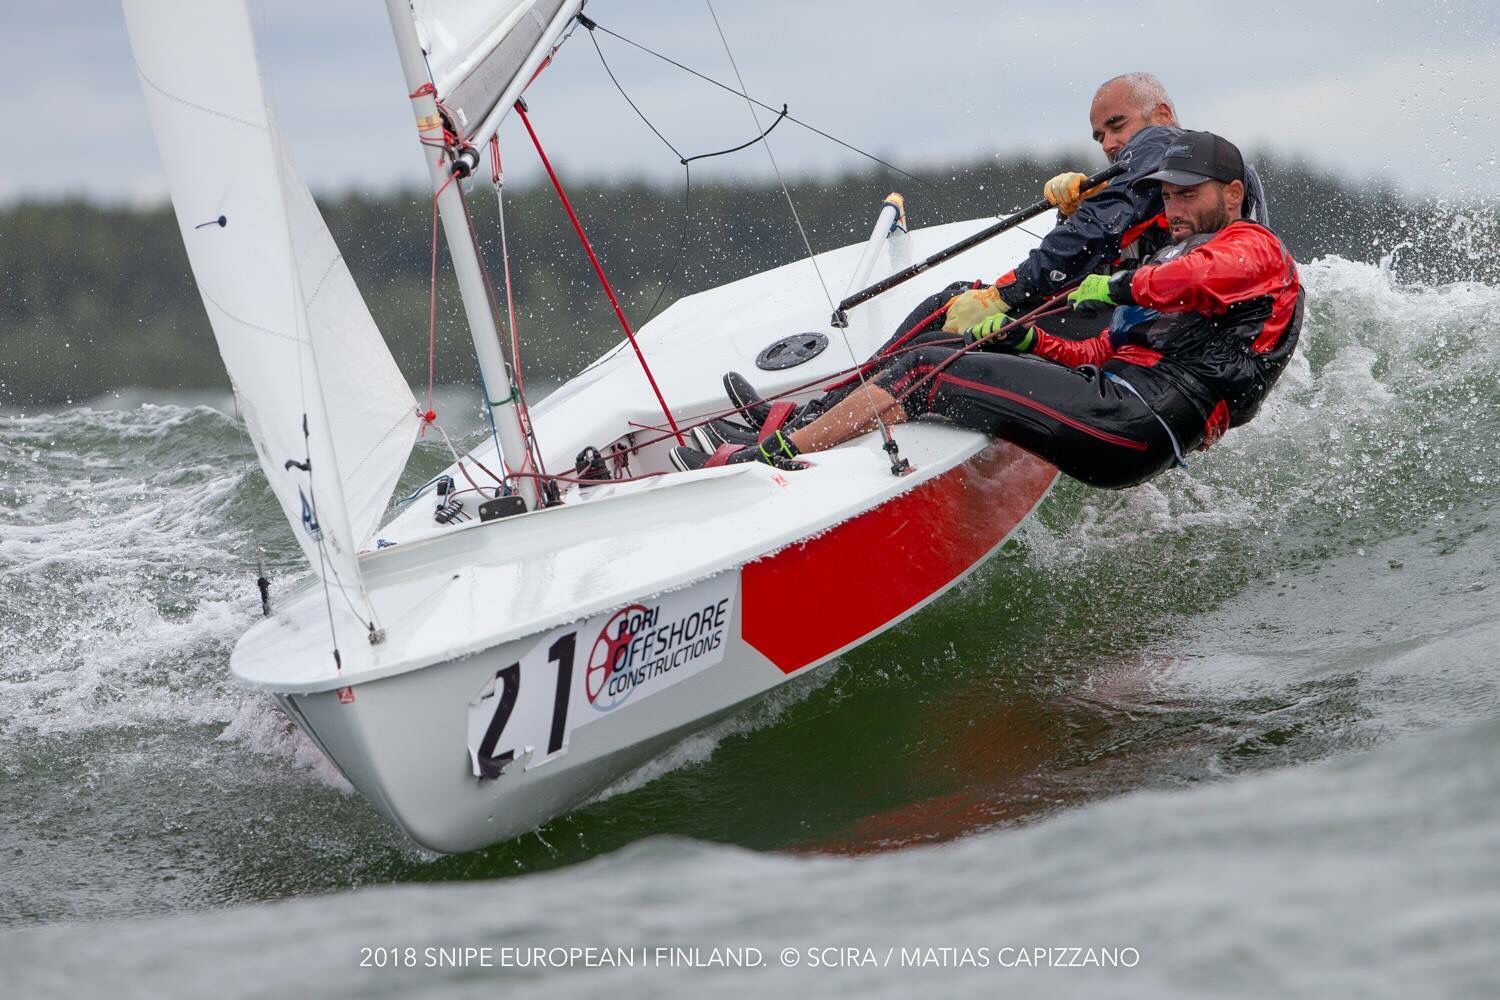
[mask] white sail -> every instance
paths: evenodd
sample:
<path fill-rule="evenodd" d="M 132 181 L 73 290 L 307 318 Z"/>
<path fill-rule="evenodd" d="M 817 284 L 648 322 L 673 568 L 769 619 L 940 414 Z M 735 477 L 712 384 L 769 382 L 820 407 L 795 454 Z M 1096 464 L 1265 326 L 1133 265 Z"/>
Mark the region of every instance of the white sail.
<path fill-rule="evenodd" d="M 306 185 L 300 179 L 284 143 L 282 148 L 282 181 L 299 284 L 326 408 L 353 539 L 361 548 L 374 533 L 412 449 L 421 425 L 420 411 L 408 385 L 390 353 Z"/>
<path fill-rule="evenodd" d="M 242 0 L 124 0 L 133 52 L 193 273 L 264 473 L 310 562 L 330 584 L 343 587 L 364 617 L 356 555 L 380 517 L 412 445 L 420 419 L 415 401 L 386 348 L 304 184 L 293 170 L 263 91 L 250 20 Z M 310 462 L 311 471 L 287 465 Z"/>
<path fill-rule="evenodd" d="M 438 97 L 451 112 L 463 137 L 477 144 L 487 140 L 552 49 L 571 18 L 584 6 L 582 0 L 412 0 L 412 9 Z"/>

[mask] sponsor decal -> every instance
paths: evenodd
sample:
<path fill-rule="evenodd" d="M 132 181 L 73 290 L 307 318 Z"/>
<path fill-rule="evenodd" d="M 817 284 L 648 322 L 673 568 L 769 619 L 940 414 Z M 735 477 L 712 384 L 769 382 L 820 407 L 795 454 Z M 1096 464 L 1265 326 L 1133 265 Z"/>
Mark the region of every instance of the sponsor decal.
<path fill-rule="evenodd" d="M 598 712 L 608 712 L 620 706 L 639 690 L 663 687 L 722 660 L 730 614 L 730 595 L 705 602 L 662 601 L 648 605 L 632 605 L 613 613 L 596 633 L 586 671 L 585 687 L 588 703 Z"/>
<path fill-rule="evenodd" d="M 1187 157 L 1192 156 L 1195 147 L 1189 143 L 1181 143 L 1167 147 L 1164 153 L 1164 158 Z"/>
<path fill-rule="evenodd" d="M 740 574 L 727 573 L 688 589 L 633 604 L 545 633 L 516 659 L 517 646 L 491 660 L 480 688 L 469 701 L 466 722 L 468 752 L 473 775 L 483 781 L 499 778 L 514 761 L 523 761 L 526 770 L 566 753 L 571 732 L 629 703 L 637 702 L 724 660 Z"/>

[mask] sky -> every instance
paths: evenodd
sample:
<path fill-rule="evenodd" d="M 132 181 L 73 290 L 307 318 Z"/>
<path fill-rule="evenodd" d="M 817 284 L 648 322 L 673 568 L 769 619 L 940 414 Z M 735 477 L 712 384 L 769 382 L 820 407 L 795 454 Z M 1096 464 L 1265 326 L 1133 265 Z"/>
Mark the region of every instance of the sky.
<path fill-rule="evenodd" d="M 728 40 L 750 93 L 881 157 L 919 172 L 987 156 L 1075 152 L 1082 171 L 1099 167 L 1103 157 L 1089 141 L 1088 102 L 1098 82 L 1123 71 L 1152 70 L 1168 85 L 1184 126 L 1218 131 L 1248 150 L 1300 157 L 1360 181 L 1380 180 L 1411 192 L 1452 197 L 1486 197 L 1500 185 L 1500 142 L 1494 102 L 1500 98 L 1500 4 L 1490 2 L 1169 3 L 1055 4 L 960 0 L 714 0 Z M 0 202 L 80 195 L 117 203 L 149 204 L 166 196 L 118 5 L 105 0 L 51 0 L 12 12 L 0 41 L 15 125 L 0 161 Z M 318 193 L 385 190 L 427 182 L 383 5 L 373 0 L 249 0 L 272 99 L 303 174 Z M 579 30 L 527 94 L 534 123 L 565 178 L 680 179 L 678 161 L 631 111 L 606 77 L 587 35 Z M 757 134 L 744 102 L 603 34 L 596 38 L 624 88 L 667 137 L 688 155 L 740 144 Z M 735 79 L 707 6 L 697 0 L 591 0 L 585 11 L 601 24 L 727 83 Z M 863 167 L 857 155 L 785 123 L 771 137 L 778 163 L 789 175 L 829 174 Z M 765 150 L 753 146 L 740 154 L 695 164 L 695 179 L 772 176 Z M 508 181 L 537 180 L 534 154 L 513 115 L 501 132 Z"/>

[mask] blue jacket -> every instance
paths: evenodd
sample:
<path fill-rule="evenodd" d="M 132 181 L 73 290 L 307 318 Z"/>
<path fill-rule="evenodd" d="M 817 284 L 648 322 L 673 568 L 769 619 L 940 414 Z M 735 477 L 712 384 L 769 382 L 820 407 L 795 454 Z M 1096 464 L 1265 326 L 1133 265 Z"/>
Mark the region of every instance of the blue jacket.
<path fill-rule="evenodd" d="M 1164 211 L 1158 184 L 1136 186 L 1136 182 L 1159 169 L 1166 148 L 1183 130 L 1169 126 L 1148 126 L 1136 134 L 1120 151 L 1116 161 L 1126 163 L 1126 171 L 1112 181 L 1105 190 L 1083 201 L 1077 211 L 1054 227 L 1014 270 L 997 281 L 1001 297 L 1013 308 L 1031 298 L 1049 296 L 1084 275 L 1109 269 L 1121 255 L 1123 242 L 1133 237 L 1140 244 L 1138 257 L 1145 258 L 1171 241 L 1163 221 L 1157 221 Z M 1246 165 L 1246 186 L 1251 218 L 1265 226 L 1268 222 L 1263 191 L 1253 167 Z"/>

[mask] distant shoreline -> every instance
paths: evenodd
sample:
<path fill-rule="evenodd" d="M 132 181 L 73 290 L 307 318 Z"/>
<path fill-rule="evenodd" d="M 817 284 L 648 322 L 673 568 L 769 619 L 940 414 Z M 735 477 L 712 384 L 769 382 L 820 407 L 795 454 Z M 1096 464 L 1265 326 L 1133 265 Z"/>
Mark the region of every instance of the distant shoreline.
<path fill-rule="evenodd" d="M 124 386 L 224 391 L 228 384 L 169 208 L 140 209 L 65 200 L 15 203 L 0 209 L 0 277 L 0 407 L 13 410 L 93 400 Z M 628 314 L 638 326 L 657 301 L 659 311 L 678 297 L 798 259 L 805 255 L 778 188 L 764 183 L 694 182 L 688 218 L 680 185 L 640 182 L 578 184 L 571 193 Z M 1418 201 L 1385 188 L 1346 187 L 1333 173 L 1266 157 L 1258 162 L 1271 202 L 1272 222 L 1301 261 L 1328 254 L 1374 263 L 1390 256 L 1399 275 L 1429 281 L 1500 280 L 1500 219 L 1494 207 Z M 506 190 L 506 213 L 526 376 L 560 383 L 618 340 L 618 328 L 550 191 L 533 185 Z M 863 239 L 881 199 L 892 189 L 905 192 L 913 227 L 996 216 L 1035 199 L 1042 180 L 1080 164 L 1072 158 L 993 160 L 928 173 L 924 184 L 882 170 L 795 182 L 792 193 L 815 249 L 826 250 Z M 349 194 L 320 202 L 330 227 L 401 369 L 412 383 L 426 383 L 431 202 L 425 191 L 405 190 L 376 196 Z M 436 380 L 464 385 L 474 380 L 474 362 L 455 287 L 446 275 L 440 278 Z M 481 184 L 469 198 L 493 273 L 500 259 L 493 195 Z"/>

